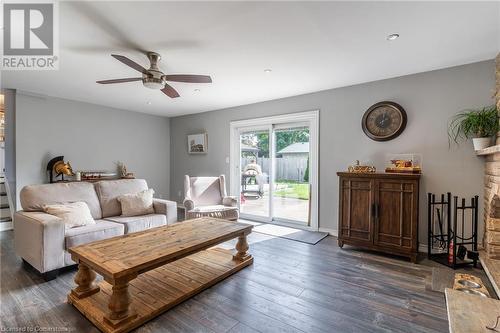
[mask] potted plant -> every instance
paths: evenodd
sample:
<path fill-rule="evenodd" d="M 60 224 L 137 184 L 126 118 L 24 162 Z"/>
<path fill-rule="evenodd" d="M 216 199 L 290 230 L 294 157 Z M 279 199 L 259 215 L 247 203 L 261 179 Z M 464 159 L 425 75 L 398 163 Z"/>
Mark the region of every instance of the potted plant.
<path fill-rule="evenodd" d="M 449 125 L 448 131 L 449 139 L 458 144 L 460 140 L 464 139 L 472 138 L 473 142 L 474 150 L 480 150 L 489 147 L 491 143 L 491 138 L 499 131 L 499 118 L 496 106 L 489 106 L 477 109 L 466 110 L 454 116 Z"/>

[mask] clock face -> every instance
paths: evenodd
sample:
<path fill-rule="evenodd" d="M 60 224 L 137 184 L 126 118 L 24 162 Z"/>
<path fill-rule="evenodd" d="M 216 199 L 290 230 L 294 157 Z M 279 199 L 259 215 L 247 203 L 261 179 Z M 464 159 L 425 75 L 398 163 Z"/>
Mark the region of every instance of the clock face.
<path fill-rule="evenodd" d="M 405 110 L 398 104 L 391 102 L 380 102 L 369 108 L 365 113 L 363 117 L 362 124 L 363 130 L 367 136 L 376 141 L 385 141 L 390 140 L 398 136 L 405 128 L 407 119 Z"/>

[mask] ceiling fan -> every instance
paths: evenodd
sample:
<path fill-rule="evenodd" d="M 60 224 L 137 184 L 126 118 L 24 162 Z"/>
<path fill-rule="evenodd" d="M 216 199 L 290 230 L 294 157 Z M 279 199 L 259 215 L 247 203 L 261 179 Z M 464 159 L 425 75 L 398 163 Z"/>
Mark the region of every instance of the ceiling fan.
<path fill-rule="evenodd" d="M 206 75 L 175 74 L 171 75 L 166 75 L 159 69 L 158 64 L 161 58 L 160 54 L 153 52 L 148 52 L 147 56 L 150 62 L 150 67 L 147 69 L 125 56 L 112 54 L 112 57 L 141 73 L 142 73 L 142 77 L 117 79 L 95 81 L 100 84 L 110 84 L 137 81 L 142 81 L 144 86 L 151 89 L 158 89 L 171 98 L 175 98 L 180 96 L 176 90 L 166 82 L 168 81 L 190 83 L 211 83 L 212 81 L 211 77 Z"/>

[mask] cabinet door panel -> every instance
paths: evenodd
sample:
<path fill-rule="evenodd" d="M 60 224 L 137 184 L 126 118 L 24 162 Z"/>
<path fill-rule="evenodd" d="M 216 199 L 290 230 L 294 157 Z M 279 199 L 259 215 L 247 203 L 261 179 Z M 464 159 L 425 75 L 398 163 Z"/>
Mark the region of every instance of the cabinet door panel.
<path fill-rule="evenodd" d="M 379 211 L 378 216 L 375 222 L 375 230 L 374 241 L 376 245 L 412 249 L 414 246 L 415 230 L 417 215 L 418 186 L 416 182 L 409 181 L 389 180 L 378 180 L 376 186 L 376 201 L 379 207 Z"/>
<path fill-rule="evenodd" d="M 340 215 L 341 219 L 340 232 L 341 238 L 346 239 L 352 239 L 372 244 L 372 214 L 373 194 L 374 181 L 369 179 L 353 179 L 341 179 L 341 210 Z"/>

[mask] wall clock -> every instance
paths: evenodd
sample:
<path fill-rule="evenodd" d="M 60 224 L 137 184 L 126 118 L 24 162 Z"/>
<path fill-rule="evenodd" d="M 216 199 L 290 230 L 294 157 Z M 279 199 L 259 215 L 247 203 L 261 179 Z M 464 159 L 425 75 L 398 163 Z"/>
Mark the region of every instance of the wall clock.
<path fill-rule="evenodd" d="M 397 103 L 386 101 L 373 104 L 364 114 L 362 120 L 362 128 L 365 134 L 370 138 L 376 141 L 387 141 L 395 138 L 401 134 L 406 127 L 407 117 L 405 110 Z"/>

